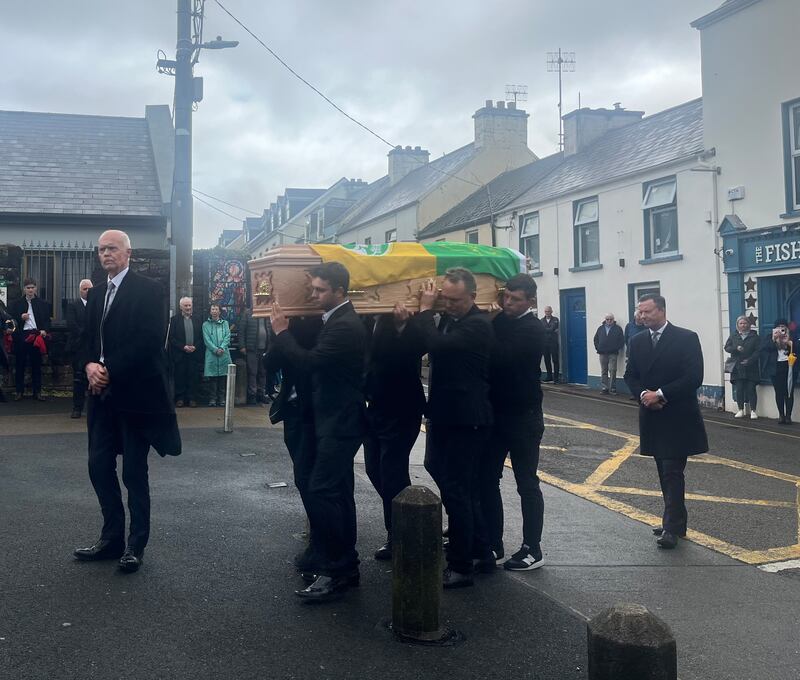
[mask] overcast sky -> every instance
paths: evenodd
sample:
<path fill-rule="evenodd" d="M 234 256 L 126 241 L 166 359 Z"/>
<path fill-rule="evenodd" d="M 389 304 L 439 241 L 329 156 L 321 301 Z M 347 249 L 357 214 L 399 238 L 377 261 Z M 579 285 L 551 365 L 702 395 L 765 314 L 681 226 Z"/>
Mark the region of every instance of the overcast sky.
<path fill-rule="evenodd" d="M 576 53 L 577 71 L 564 76 L 564 113 L 581 105 L 608 108 L 615 102 L 650 114 L 701 95 L 699 33 L 688 23 L 720 5 L 723 0 L 509 0 L 502 4 L 471 0 L 404 0 L 392 3 L 345 0 L 295 0 L 291 2 L 220 1 L 296 70 L 356 118 L 394 144 L 419 145 L 430 150 L 432 159 L 472 141 L 472 114 L 488 99 L 504 99 L 506 83 L 528 85 L 529 144 L 539 157 L 557 150 L 557 76 L 546 71 L 546 53 L 560 48 Z M 204 78 L 205 98 L 194 115 L 194 188 L 259 213 L 286 187 L 327 187 L 343 176 L 373 181 L 386 173 L 388 147 L 350 122 L 289 73 L 224 13 L 214 0 L 206 0 L 204 40 L 217 36 L 241 42 L 237 49 L 203 52 L 194 73 Z M 154 70 L 158 48 L 174 59 L 176 0 L 71 0 L 3 1 L 0 41 L 0 109 L 131 116 L 143 116 L 145 104 L 172 104 L 173 79 Z M 222 228 L 236 228 L 238 222 L 195 202 L 195 247 L 212 247 Z M 248 213 L 219 205 L 240 218 Z"/>

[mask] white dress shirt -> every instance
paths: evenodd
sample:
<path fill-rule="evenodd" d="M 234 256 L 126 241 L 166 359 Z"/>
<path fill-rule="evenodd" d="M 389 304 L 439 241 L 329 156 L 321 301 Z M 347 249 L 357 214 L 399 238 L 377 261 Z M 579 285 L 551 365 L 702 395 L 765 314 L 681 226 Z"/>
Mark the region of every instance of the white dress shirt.
<path fill-rule="evenodd" d="M 338 309 L 342 307 L 349 302 L 349 299 L 346 300 L 332 309 L 322 314 L 322 318 L 323 324 L 326 324 L 329 319 Z"/>
<path fill-rule="evenodd" d="M 109 284 L 114 283 L 114 287 L 107 291 L 106 298 L 104 302 L 104 312 L 101 321 L 101 355 L 99 358 L 100 363 L 104 363 L 104 353 L 102 331 L 102 322 L 110 309 L 114 299 L 121 284 L 129 270 L 129 267 L 127 267 L 113 277 L 109 277 L 108 282 Z"/>
<path fill-rule="evenodd" d="M 32 303 L 32 299 L 27 301 L 28 303 L 28 311 L 27 309 L 28 318 L 25 322 L 23 328 L 24 331 L 33 330 L 37 329 L 36 321 L 33 310 Z"/>
<path fill-rule="evenodd" d="M 650 339 L 652 345 L 652 340 L 655 333 L 658 333 L 659 341 L 660 342 L 663 336 L 663 333 L 669 322 L 665 320 L 665 323 L 659 328 L 655 330 L 650 329 Z M 666 404 L 666 400 L 662 391 L 659 387 L 656 392 L 662 402 Z M 645 391 L 647 390 L 643 390 L 640 394 L 640 401 Z"/>

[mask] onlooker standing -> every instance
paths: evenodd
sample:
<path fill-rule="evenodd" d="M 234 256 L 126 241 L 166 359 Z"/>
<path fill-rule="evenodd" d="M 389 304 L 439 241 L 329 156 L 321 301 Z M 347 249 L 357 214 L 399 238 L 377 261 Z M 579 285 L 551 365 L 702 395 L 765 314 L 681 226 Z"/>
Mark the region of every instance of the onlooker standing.
<path fill-rule="evenodd" d="M 8 357 L 8 353 L 6 345 L 6 338 L 10 338 L 15 328 L 15 323 L 4 305 L 0 300 L 0 368 L 10 372 L 10 363 Z M 0 390 L 0 403 L 7 401 L 1 387 Z"/>
<path fill-rule="evenodd" d="M 180 313 L 171 318 L 168 339 L 169 351 L 173 369 L 176 406 L 182 408 L 185 404 L 191 407 L 196 407 L 197 390 L 204 354 L 204 347 L 202 326 L 200 320 L 193 316 L 193 300 L 189 297 L 184 297 L 179 300 Z"/>
<path fill-rule="evenodd" d="M 73 406 L 71 418 L 80 418 L 83 409 L 88 383 L 82 360 L 83 344 L 89 340 L 85 337 L 86 320 L 87 316 L 86 308 L 89 290 L 93 287 L 91 280 L 85 279 L 79 282 L 79 298 L 70 302 L 66 309 L 66 321 L 69 332 L 69 338 L 67 348 L 72 354 L 73 386 Z"/>
<path fill-rule="evenodd" d="M 738 316 L 736 323 L 736 332 L 731 335 L 725 343 L 724 350 L 730 354 L 733 362 L 730 373 L 730 379 L 735 393 L 738 406 L 738 410 L 734 417 L 739 418 L 746 417 L 749 413 L 750 419 L 757 419 L 757 385 L 760 379 L 759 353 L 761 341 L 757 333 L 751 329 L 750 320 L 745 316 Z"/>
<path fill-rule="evenodd" d="M 762 341 L 762 361 L 763 375 L 771 379 L 774 389 L 776 403 L 779 415 L 779 424 L 792 424 L 791 416 L 794 400 L 794 388 L 798 380 L 798 371 L 800 367 L 800 363 L 793 359 L 795 346 L 790 334 L 787 319 L 777 319 L 772 332 L 765 335 Z"/>
<path fill-rule="evenodd" d="M 551 306 L 544 307 L 544 317 L 542 321 L 545 333 L 543 351 L 543 355 L 546 372 L 546 376 L 542 382 L 551 382 L 558 383 L 560 372 L 559 352 L 560 348 L 559 335 L 559 319 L 553 315 L 553 311 Z"/>
<path fill-rule="evenodd" d="M 618 354 L 625 344 L 625 339 L 622 329 L 617 325 L 613 314 L 607 313 L 604 322 L 597 330 L 594 337 L 594 346 L 599 356 L 601 368 L 602 394 L 616 394 L 617 364 Z"/>
<path fill-rule="evenodd" d="M 247 405 L 254 405 L 259 402 L 265 402 L 266 373 L 264 359 L 264 355 L 267 350 L 269 337 L 269 327 L 265 318 L 256 318 L 252 316 L 252 310 L 246 309 L 241 318 L 239 332 L 239 343 L 240 351 L 245 355 L 247 371 Z"/>
<path fill-rule="evenodd" d="M 227 321 L 221 318 L 221 309 L 219 304 L 213 302 L 210 307 L 210 318 L 203 323 L 202 330 L 203 341 L 205 346 L 205 355 L 204 376 L 209 379 L 211 388 L 208 406 L 212 407 L 225 405 L 226 380 L 228 365 L 233 362 L 229 351 L 231 336 L 229 325 Z"/>
<path fill-rule="evenodd" d="M 23 283 L 24 297 L 16 301 L 11 307 L 10 311 L 16 325 L 14 348 L 16 359 L 15 373 L 16 387 L 15 401 L 21 400 L 24 392 L 26 364 L 30 363 L 33 395 L 36 400 L 45 401 L 45 397 L 41 393 L 41 371 L 42 355 L 39 348 L 33 343 L 36 337 L 46 338 L 50 328 L 50 317 L 51 313 L 49 303 L 37 297 L 37 281 L 32 278 L 26 278 Z"/>
<path fill-rule="evenodd" d="M 626 355 L 627 356 L 629 352 L 630 343 L 633 337 L 647 330 L 647 328 L 642 322 L 641 315 L 638 309 L 634 313 L 633 320 L 627 323 L 624 332 Z"/>

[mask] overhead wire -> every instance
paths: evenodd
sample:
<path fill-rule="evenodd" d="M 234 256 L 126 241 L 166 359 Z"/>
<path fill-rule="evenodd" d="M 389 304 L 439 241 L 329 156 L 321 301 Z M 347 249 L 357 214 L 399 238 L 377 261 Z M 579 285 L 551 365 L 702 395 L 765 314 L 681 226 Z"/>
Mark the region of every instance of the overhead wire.
<path fill-rule="evenodd" d="M 204 200 L 198 196 L 193 194 L 193 198 L 198 201 L 215 210 L 235 220 L 240 223 L 242 222 L 242 218 L 233 215 L 223 210 Z"/>
<path fill-rule="evenodd" d="M 197 193 L 205 197 L 239 210 L 259 216 L 263 214 L 261 211 L 254 211 L 218 198 L 203 192 L 193 187 L 192 191 Z"/>

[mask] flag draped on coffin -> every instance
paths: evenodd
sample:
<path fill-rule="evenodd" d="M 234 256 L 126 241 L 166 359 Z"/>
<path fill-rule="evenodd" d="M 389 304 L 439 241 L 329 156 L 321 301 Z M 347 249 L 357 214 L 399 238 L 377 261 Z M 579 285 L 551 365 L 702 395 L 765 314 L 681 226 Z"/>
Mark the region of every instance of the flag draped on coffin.
<path fill-rule="evenodd" d="M 398 242 L 377 245 L 339 244 L 308 244 L 324 262 L 336 261 L 342 264 L 350 271 L 350 288 L 364 288 L 409 279 L 433 277 L 444 274 L 447 269 L 454 267 L 463 267 L 475 274 L 487 274 L 501 280 L 507 280 L 517 274 L 525 272 L 525 259 L 521 253 L 513 249 L 455 242 L 438 242 L 430 243 Z"/>

